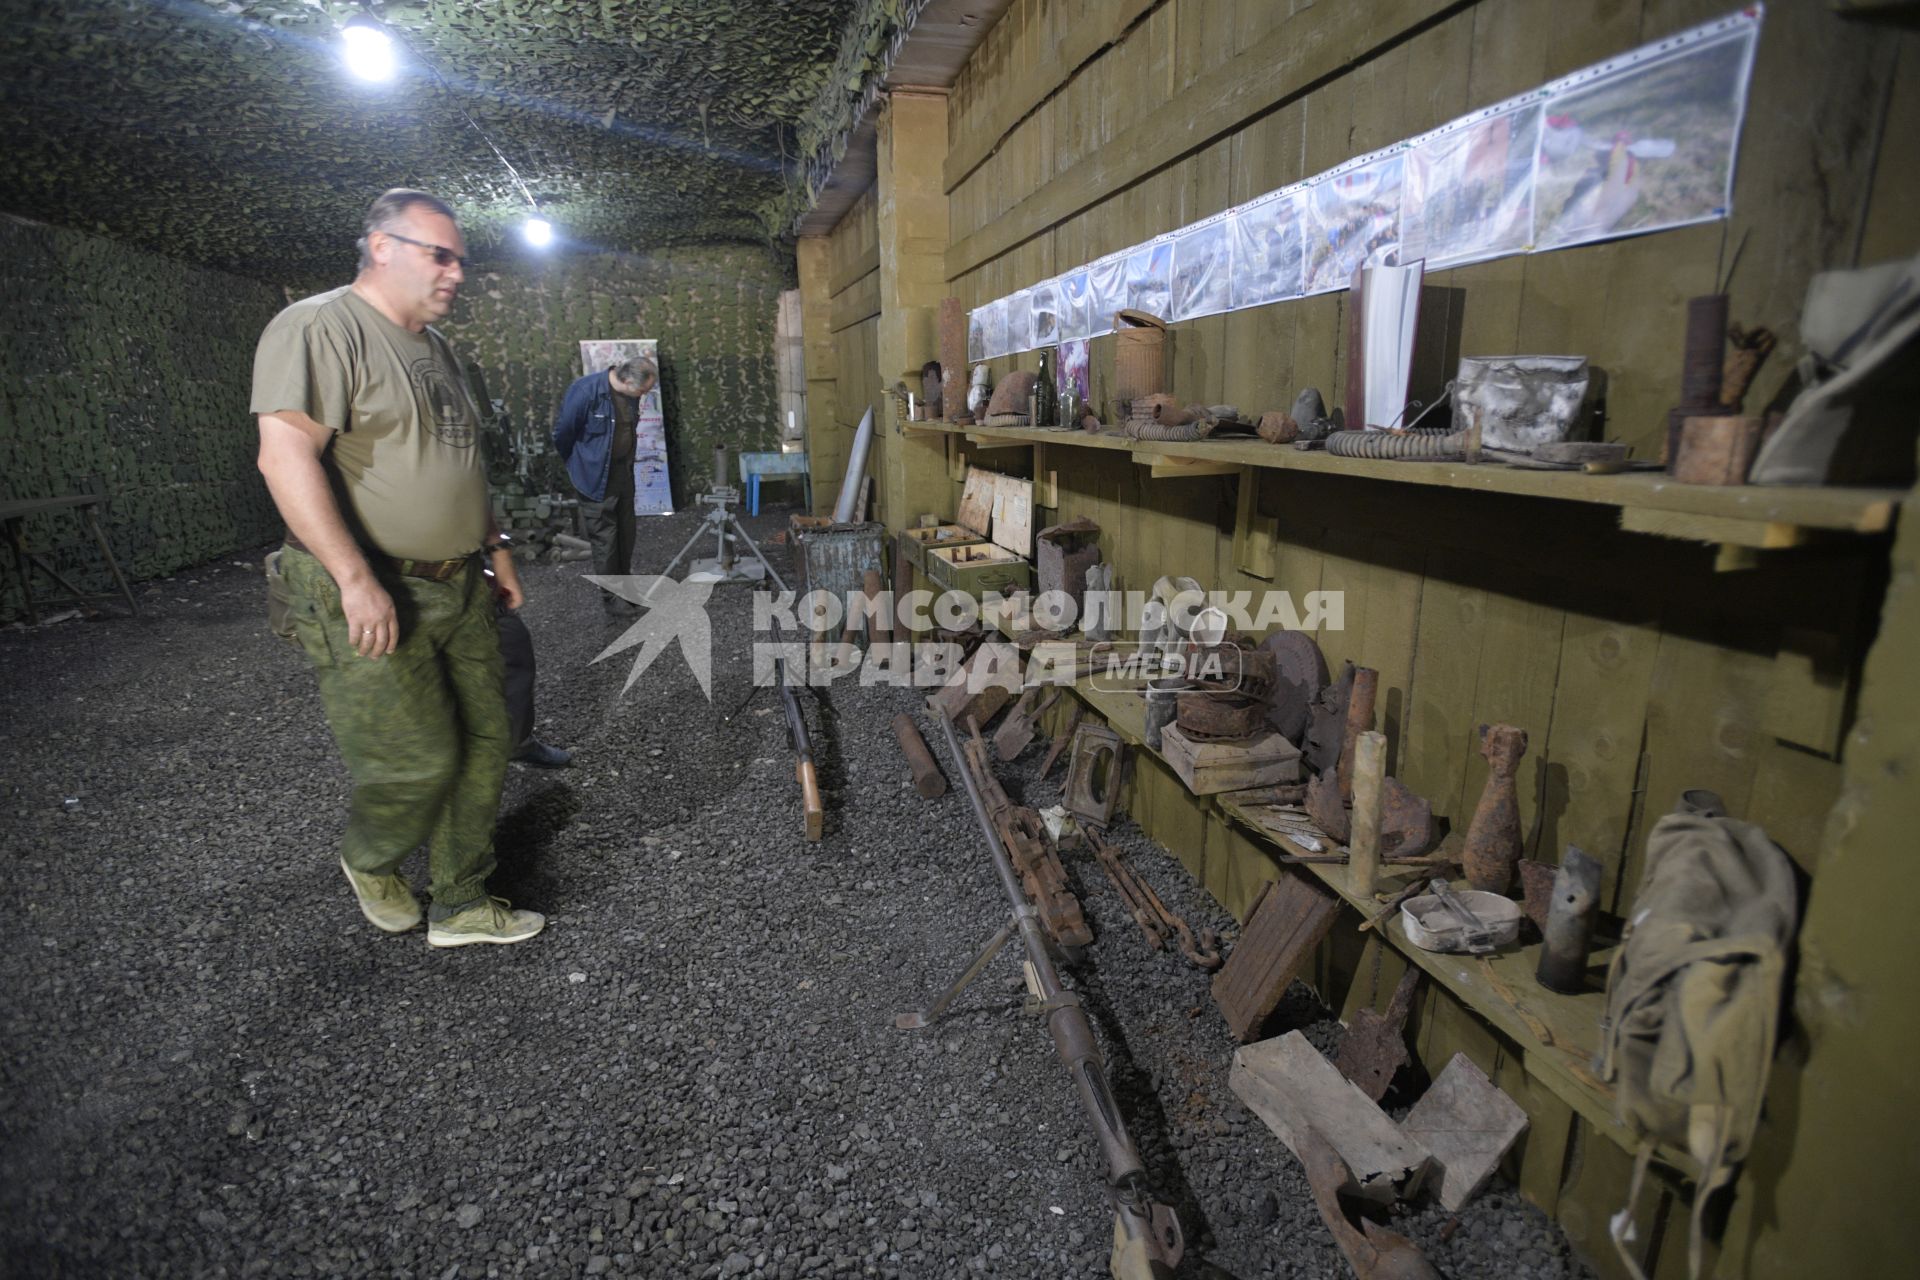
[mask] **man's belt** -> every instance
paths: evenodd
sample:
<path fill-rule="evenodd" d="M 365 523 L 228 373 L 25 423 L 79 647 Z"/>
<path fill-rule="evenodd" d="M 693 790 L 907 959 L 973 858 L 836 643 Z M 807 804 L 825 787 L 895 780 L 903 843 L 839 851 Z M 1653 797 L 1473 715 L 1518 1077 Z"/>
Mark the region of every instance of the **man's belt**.
<path fill-rule="evenodd" d="M 388 562 L 398 574 L 440 582 L 448 581 L 473 562 L 479 552 L 473 552 L 465 556 L 439 561 L 426 561 L 388 557 Z"/>
<path fill-rule="evenodd" d="M 362 551 L 370 561 L 382 563 L 398 574 L 438 582 L 445 582 L 453 578 L 480 554 L 478 550 L 459 557 L 443 560 L 420 560 L 388 556 L 377 552 L 369 552 L 363 546 Z M 285 539 L 287 545 L 310 555 L 314 554 L 289 529 Z"/>

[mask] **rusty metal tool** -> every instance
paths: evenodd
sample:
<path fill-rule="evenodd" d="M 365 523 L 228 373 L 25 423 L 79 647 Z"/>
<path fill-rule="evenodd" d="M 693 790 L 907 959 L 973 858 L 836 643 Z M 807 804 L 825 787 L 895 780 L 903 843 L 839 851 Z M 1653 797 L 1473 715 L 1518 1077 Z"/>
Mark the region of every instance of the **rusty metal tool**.
<path fill-rule="evenodd" d="M 911 717 L 904 712 L 893 717 L 892 728 L 913 776 L 917 793 L 926 799 L 938 798 L 947 792 L 947 783 Z"/>
<path fill-rule="evenodd" d="M 1335 1241 L 1361 1280 L 1440 1280 L 1440 1274 L 1411 1240 L 1363 1217 L 1357 1227 L 1340 1199 L 1339 1190 L 1351 1180 L 1352 1172 L 1324 1136 L 1310 1126 L 1303 1126 L 1298 1139 L 1298 1153 L 1315 1202 Z"/>
<path fill-rule="evenodd" d="M 1145 895 L 1151 908 L 1174 929 L 1179 939 L 1179 949 L 1192 964 L 1205 971 L 1217 970 L 1222 964 L 1216 936 L 1211 929 L 1203 929 L 1198 943 L 1185 920 L 1167 908 L 1154 889 L 1144 881 L 1139 881 L 1139 886 Z"/>
<path fill-rule="evenodd" d="M 1070 745 L 1083 714 L 1082 708 L 1076 700 L 1071 707 L 1067 721 L 1059 735 L 1054 738 L 1042 762 L 1039 778 L 1044 781 L 1054 765 Z"/>
<path fill-rule="evenodd" d="M 1342 1074 L 1373 1101 L 1377 1103 L 1387 1090 L 1399 1068 L 1411 1059 L 1402 1031 L 1411 1008 L 1414 991 L 1423 972 L 1410 963 L 1397 985 L 1384 1015 L 1368 1007 L 1356 1011 L 1342 1039 L 1336 1064 Z"/>
<path fill-rule="evenodd" d="M 1002 722 L 994 737 L 994 748 L 1000 760 L 1010 761 L 1017 757 L 1031 742 L 1037 731 L 1039 717 L 1045 714 L 1061 695 L 1058 685 L 1042 695 L 1042 689 L 1037 686 L 1027 690 Z"/>
<path fill-rule="evenodd" d="M 1426 888 L 1426 882 L 1421 879 L 1416 879 L 1396 892 L 1379 911 L 1359 926 L 1358 931 L 1363 932 L 1382 927 L 1386 921 L 1396 913 L 1402 905 Z"/>
<path fill-rule="evenodd" d="M 1099 834 L 1097 830 L 1089 828 L 1085 834 L 1098 862 L 1118 891 L 1129 913 L 1142 931 L 1149 946 L 1156 950 L 1164 949 L 1169 929 L 1147 903 L 1131 873 L 1120 860 L 1117 853 Z"/>
<path fill-rule="evenodd" d="M 1025 953 L 1024 972 L 1031 996 L 1028 1006 L 1044 1018 L 1056 1052 L 1071 1078 L 1106 1164 L 1106 1189 L 1114 1214 L 1109 1270 L 1116 1280 L 1165 1280 L 1173 1275 L 1184 1252 L 1184 1235 L 1174 1209 L 1157 1197 L 1107 1080 L 1090 1021 L 1079 995 L 1062 987 L 1039 915 L 1028 900 L 968 759 L 950 721 L 939 722 L 947 749 L 957 764 L 975 819 L 988 845 L 996 873 L 1012 908 L 1012 920 L 974 959 L 968 974 L 981 971 L 1012 933 L 1017 932 Z"/>
<path fill-rule="evenodd" d="M 1213 930 L 1202 930 L 1197 941 L 1191 929 L 1181 916 L 1169 909 L 1153 888 L 1124 863 L 1116 849 L 1105 841 L 1097 828 L 1086 828 L 1085 834 L 1101 865 L 1120 893 L 1129 910 L 1154 949 L 1163 949 L 1169 936 L 1177 936 L 1179 950 L 1196 967 L 1209 971 L 1218 969 L 1222 962 Z"/>

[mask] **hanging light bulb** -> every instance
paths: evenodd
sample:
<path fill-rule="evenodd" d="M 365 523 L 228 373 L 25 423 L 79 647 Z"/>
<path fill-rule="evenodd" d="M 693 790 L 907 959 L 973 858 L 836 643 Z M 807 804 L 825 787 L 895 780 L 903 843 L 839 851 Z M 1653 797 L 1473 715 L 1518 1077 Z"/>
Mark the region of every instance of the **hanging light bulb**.
<path fill-rule="evenodd" d="M 374 82 L 383 82 L 393 79 L 397 66 L 391 36 L 372 18 L 362 14 L 349 19 L 342 29 L 343 60 L 348 70 L 359 78 Z"/>
<path fill-rule="evenodd" d="M 523 237 L 530 246 L 537 248 L 544 248 L 551 244 L 553 237 L 553 229 L 550 223 L 542 217 L 532 216 L 524 223 L 522 229 Z"/>

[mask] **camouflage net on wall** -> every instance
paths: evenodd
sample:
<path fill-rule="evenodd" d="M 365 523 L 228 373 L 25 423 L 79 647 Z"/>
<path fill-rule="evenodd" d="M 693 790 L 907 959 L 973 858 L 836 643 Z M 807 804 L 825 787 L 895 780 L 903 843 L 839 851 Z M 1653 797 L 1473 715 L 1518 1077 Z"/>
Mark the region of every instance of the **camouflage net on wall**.
<path fill-rule="evenodd" d="M 247 408 L 253 353 L 259 334 L 286 299 L 271 286 L 169 260 L 98 237 L 0 217 L 0 284 L 11 303 L 0 315 L 0 493 L 14 499 L 93 491 L 108 496 L 104 523 L 123 568 L 134 578 L 152 577 L 276 539 L 283 528 L 255 465 L 257 435 Z M 562 257 L 536 271 L 476 272 L 444 327 L 486 397 L 503 403 L 487 442 L 493 482 L 504 493 L 574 495 L 549 442 L 552 414 L 579 369 L 579 341 L 590 338 L 649 337 L 659 340 L 675 495 L 682 506 L 711 483 L 711 448 L 774 449 L 779 439 L 772 340 L 779 291 L 791 285 L 792 266 L 756 243 L 681 247 L 647 254 Z M 76 518 L 69 513 L 29 520 L 27 538 L 63 572 L 87 589 L 111 589 L 104 566 Z M 19 615 L 21 600 L 10 557 L 0 556 L 0 618 Z"/>
<path fill-rule="evenodd" d="M 269 540 L 282 529 L 255 465 L 255 431 L 247 408 L 253 353 L 260 331 L 284 302 L 271 286 L 183 264 L 95 236 L 0 218 L 0 353 L 0 493 L 12 499 L 92 492 L 107 495 L 103 523 L 122 567 L 132 577 L 151 577 Z M 30 543 L 71 579 L 88 590 L 112 590 L 102 559 L 74 514 L 31 518 L 24 529 Z M 10 555 L 0 555 L 0 616 L 15 617 L 23 604 Z M 36 573 L 35 592 L 49 594 L 56 587 Z"/>
<path fill-rule="evenodd" d="M 455 311 L 442 327 L 488 398 L 502 402 L 503 415 L 489 435 L 494 481 L 572 497 L 574 492 L 549 442 L 552 417 L 570 381 L 580 376 L 580 340 L 651 337 L 660 343 L 663 399 L 675 498 L 681 508 L 711 483 L 711 451 L 718 442 L 743 450 L 779 447 L 773 347 L 778 293 L 791 285 L 792 261 L 773 258 L 762 244 L 680 246 L 651 253 L 560 257 L 536 270 L 478 273 L 467 281 Z"/>
<path fill-rule="evenodd" d="M 858 0 L 863 25 L 847 31 L 857 0 L 415 0 L 370 6 L 447 77 L 452 95 L 416 68 L 384 86 L 352 79 L 339 63 L 338 26 L 359 7 L 337 0 L 70 0 L 15 8 L 0 30 L 0 208 L 258 278 L 283 280 L 350 273 L 352 230 L 377 191 L 396 184 L 429 188 L 459 208 L 473 252 L 486 262 L 531 256 L 510 232 L 527 210 L 500 163 L 460 113 L 466 109 L 506 152 L 564 238 L 591 249 L 762 237 L 762 210 L 783 191 L 804 114 L 808 144 L 830 133 L 828 78 L 862 76 L 871 14 L 900 0 Z"/>

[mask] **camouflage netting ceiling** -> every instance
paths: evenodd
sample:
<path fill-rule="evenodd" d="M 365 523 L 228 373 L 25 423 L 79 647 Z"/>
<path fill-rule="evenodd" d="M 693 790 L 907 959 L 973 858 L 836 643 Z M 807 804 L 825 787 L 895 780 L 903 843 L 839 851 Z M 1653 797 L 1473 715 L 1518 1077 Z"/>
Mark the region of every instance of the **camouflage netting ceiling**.
<path fill-rule="evenodd" d="M 527 207 L 463 108 L 505 152 L 563 238 L 610 249 L 769 236 L 759 211 L 778 205 L 799 138 L 811 141 L 859 82 L 845 85 L 850 51 L 891 18 L 899 0 L 411 0 L 367 6 L 442 74 L 451 92 L 401 50 L 401 74 L 384 86 L 353 79 L 340 63 L 339 27 L 362 6 L 331 0 L 0 0 L 0 211 L 102 233 L 174 256 L 273 281 L 337 276 L 352 266 L 351 243 L 367 202 L 387 185 L 421 185 L 460 208 L 471 251 L 485 262 L 527 253 L 514 233 Z"/>

